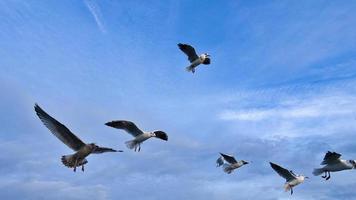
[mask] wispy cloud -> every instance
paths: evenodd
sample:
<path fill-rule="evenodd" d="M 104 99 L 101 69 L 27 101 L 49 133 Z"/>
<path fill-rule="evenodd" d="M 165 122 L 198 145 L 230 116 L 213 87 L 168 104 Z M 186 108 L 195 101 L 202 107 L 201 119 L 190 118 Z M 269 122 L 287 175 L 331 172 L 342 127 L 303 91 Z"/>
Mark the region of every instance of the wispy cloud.
<path fill-rule="evenodd" d="M 84 1 L 89 10 L 93 17 L 98 27 L 101 32 L 106 33 L 106 29 L 102 21 L 102 16 L 100 10 L 100 9 L 96 3 L 92 0 L 86 0 Z"/>
<path fill-rule="evenodd" d="M 345 115 L 352 114 L 356 112 L 356 108 L 353 102 L 355 102 L 356 98 L 355 96 L 339 96 L 337 97 L 322 97 L 324 98 L 315 97 L 311 99 L 301 99 L 297 101 L 291 102 L 282 102 L 278 105 L 272 108 L 257 108 L 236 110 L 225 110 L 219 114 L 220 119 L 225 120 L 235 120 L 256 121 L 274 118 L 314 118 L 319 117 L 340 116 Z"/>

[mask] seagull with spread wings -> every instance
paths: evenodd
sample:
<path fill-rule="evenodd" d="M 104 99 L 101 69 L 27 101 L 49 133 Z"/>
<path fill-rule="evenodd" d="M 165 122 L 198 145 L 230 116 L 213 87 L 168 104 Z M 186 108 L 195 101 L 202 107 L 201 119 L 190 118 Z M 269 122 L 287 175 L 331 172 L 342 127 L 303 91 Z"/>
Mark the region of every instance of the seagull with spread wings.
<path fill-rule="evenodd" d="M 202 54 L 199 57 L 197 54 L 195 50 L 192 46 L 187 44 L 183 44 L 179 43 L 178 45 L 179 49 L 187 55 L 189 60 L 191 64 L 185 69 L 189 72 L 195 73 L 195 68 L 199 65 L 201 64 L 208 65 L 211 63 L 210 59 L 210 55 L 206 53 Z"/>
<path fill-rule="evenodd" d="M 121 120 L 117 120 L 115 121 L 107 122 L 105 125 L 115 128 L 124 130 L 128 133 L 132 135 L 135 139 L 125 142 L 126 146 L 130 149 L 134 149 L 136 151 L 140 151 L 141 149 L 141 143 L 152 137 L 155 137 L 166 141 L 168 140 L 168 136 L 165 132 L 156 130 L 157 131 L 145 132 L 143 131 L 138 128 L 134 123 L 130 121 Z"/>
<path fill-rule="evenodd" d="M 237 161 L 232 155 L 228 155 L 226 154 L 220 153 L 221 156 L 217 159 L 216 164 L 217 162 L 217 167 L 223 166 L 224 173 L 225 172 L 229 174 L 232 173 L 235 169 L 239 168 L 244 165 L 248 164 L 249 163 L 243 160 Z"/>
<path fill-rule="evenodd" d="M 341 154 L 334 152 L 332 152 L 328 151 L 325 155 L 323 160 L 321 163 L 321 165 L 325 165 L 324 167 L 320 168 L 314 169 L 313 174 L 316 176 L 323 174 L 321 173 L 326 173 L 321 177 L 324 178 L 326 179 L 324 180 L 329 180 L 331 176 L 330 177 L 330 172 L 335 172 L 345 170 L 355 169 L 356 167 L 356 160 L 346 160 L 340 159 L 341 155 Z"/>
<path fill-rule="evenodd" d="M 282 167 L 278 165 L 271 162 L 270 163 L 271 167 L 282 177 L 286 179 L 286 182 L 284 186 L 286 192 L 287 191 L 291 190 L 291 196 L 293 193 L 293 188 L 301 183 L 303 183 L 306 178 L 308 178 L 307 176 L 299 175 L 294 174 L 293 172 Z"/>
<path fill-rule="evenodd" d="M 101 147 L 98 146 L 94 143 L 89 143 L 87 144 L 82 141 L 65 126 L 45 112 L 41 107 L 35 104 L 34 108 L 37 115 L 43 123 L 50 131 L 50 132 L 75 152 L 74 154 L 62 156 L 61 160 L 64 165 L 70 168 L 74 168 L 73 171 L 75 172 L 77 167 L 81 166 L 84 172 L 84 165 L 88 163 L 86 157 L 93 153 L 98 154 L 108 152 L 123 152 L 120 150 L 115 150 L 111 148 Z"/>

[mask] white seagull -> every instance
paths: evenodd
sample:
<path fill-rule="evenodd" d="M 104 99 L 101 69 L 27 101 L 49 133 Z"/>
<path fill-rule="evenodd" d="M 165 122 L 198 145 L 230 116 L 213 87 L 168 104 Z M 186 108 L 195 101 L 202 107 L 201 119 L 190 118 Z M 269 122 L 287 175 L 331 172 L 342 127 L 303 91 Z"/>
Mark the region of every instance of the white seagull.
<path fill-rule="evenodd" d="M 210 59 L 210 55 L 206 53 L 204 53 L 199 56 L 198 56 L 193 47 L 187 44 L 183 44 L 179 43 L 178 45 L 179 49 L 185 53 L 188 57 L 188 61 L 189 60 L 191 64 L 187 67 L 186 68 L 187 71 L 190 72 L 194 73 L 197 66 L 201 64 L 208 65 L 211 63 Z"/>
<path fill-rule="evenodd" d="M 294 187 L 304 182 L 305 178 L 309 178 L 307 176 L 299 175 L 294 174 L 293 172 L 282 167 L 278 165 L 271 162 L 270 163 L 271 167 L 282 177 L 286 179 L 286 182 L 284 186 L 286 192 L 290 190 L 291 190 L 291 196 L 293 193 L 293 187 Z"/>
<path fill-rule="evenodd" d="M 155 137 L 166 141 L 168 140 L 168 136 L 165 132 L 161 131 L 158 131 L 144 132 L 137 127 L 133 122 L 129 121 L 122 120 L 119 120 L 115 121 L 107 122 L 105 125 L 115 128 L 124 130 L 128 133 L 132 135 L 135 139 L 125 142 L 126 146 L 130 149 L 134 149 L 136 151 L 140 151 L 141 147 L 141 143 L 152 137 Z"/>
<path fill-rule="evenodd" d="M 64 165 L 70 168 L 74 168 L 73 171 L 75 172 L 77 167 L 82 166 L 82 171 L 84 171 L 84 165 L 88 163 L 86 159 L 91 153 L 98 154 L 108 152 L 123 152 L 120 150 L 118 151 L 110 148 L 102 147 L 97 146 L 95 143 L 89 143 L 87 144 L 83 142 L 75 135 L 65 126 L 49 115 L 39 106 L 36 103 L 34 107 L 37 115 L 43 123 L 50 131 L 50 132 L 70 148 L 76 152 L 70 155 L 66 155 L 62 156 L 61 160 Z"/>
<path fill-rule="evenodd" d="M 331 176 L 330 177 L 330 172 L 335 172 L 345 170 L 355 169 L 356 167 L 356 160 L 346 160 L 340 159 L 341 155 L 341 154 L 334 152 L 332 152 L 328 151 L 325 155 L 325 156 L 322 162 L 321 161 L 321 165 L 325 165 L 324 167 L 320 168 L 314 169 L 313 174 L 316 176 L 320 175 L 325 172 L 324 176 L 321 177 L 326 179 L 324 180 L 329 180 Z"/>
<path fill-rule="evenodd" d="M 249 163 L 243 160 L 237 161 L 236 160 L 232 155 L 228 155 L 226 154 L 220 153 L 221 156 L 217 159 L 216 164 L 217 162 L 217 167 L 223 166 L 224 173 L 225 172 L 229 174 L 232 173 L 235 169 L 239 168 L 244 165 Z"/>

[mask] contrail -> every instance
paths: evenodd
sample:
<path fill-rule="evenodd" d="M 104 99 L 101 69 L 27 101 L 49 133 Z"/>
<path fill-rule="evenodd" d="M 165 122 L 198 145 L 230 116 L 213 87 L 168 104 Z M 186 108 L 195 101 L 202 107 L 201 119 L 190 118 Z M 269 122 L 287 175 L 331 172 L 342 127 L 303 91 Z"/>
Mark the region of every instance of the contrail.
<path fill-rule="evenodd" d="M 96 4 L 96 3 L 91 0 L 84 0 L 84 1 L 90 12 L 94 18 L 95 21 L 98 27 L 101 32 L 106 33 L 106 30 L 103 24 L 100 19 L 101 17 L 100 9 L 99 8 Z"/>

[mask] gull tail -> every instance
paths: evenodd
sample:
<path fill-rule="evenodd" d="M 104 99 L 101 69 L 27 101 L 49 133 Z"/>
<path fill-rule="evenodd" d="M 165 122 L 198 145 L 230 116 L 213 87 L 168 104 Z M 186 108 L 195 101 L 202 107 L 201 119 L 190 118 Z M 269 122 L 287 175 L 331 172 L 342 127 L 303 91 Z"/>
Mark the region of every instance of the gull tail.
<path fill-rule="evenodd" d="M 195 67 L 193 65 L 189 65 L 191 66 L 186 67 L 186 71 L 190 72 L 195 73 Z"/>
<path fill-rule="evenodd" d="M 61 157 L 61 160 L 64 165 L 70 168 L 73 167 L 74 167 L 74 163 L 75 163 L 73 156 L 74 155 L 65 155 Z"/>
<path fill-rule="evenodd" d="M 232 169 L 230 166 L 231 165 L 224 164 L 223 167 L 224 172 L 228 174 L 232 173 L 233 170 Z"/>
<path fill-rule="evenodd" d="M 135 148 L 137 144 L 134 140 L 129 140 L 131 141 L 126 141 L 125 143 L 127 147 L 127 148 L 132 149 L 134 149 Z"/>
<path fill-rule="evenodd" d="M 322 174 L 324 171 L 322 168 L 317 168 L 313 170 L 313 175 L 317 176 Z"/>
<path fill-rule="evenodd" d="M 285 192 L 287 192 L 291 190 L 291 186 L 290 185 L 286 183 L 284 186 Z"/>
<path fill-rule="evenodd" d="M 61 157 L 61 160 L 64 165 L 70 168 L 73 168 L 75 164 L 75 156 L 71 155 L 65 155 Z M 89 162 L 85 159 L 77 161 L 77 165 L 76 165 L 77 167 L 80 166 L 84 165 Z"/>

